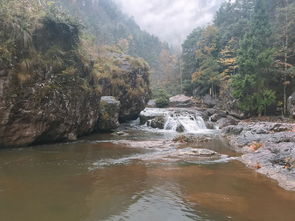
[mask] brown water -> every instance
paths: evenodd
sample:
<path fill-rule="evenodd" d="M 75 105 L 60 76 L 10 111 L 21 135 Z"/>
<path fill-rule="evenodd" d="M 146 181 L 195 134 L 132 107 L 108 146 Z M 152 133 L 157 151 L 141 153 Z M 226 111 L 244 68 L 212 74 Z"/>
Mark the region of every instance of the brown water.
<path fill-rule="evenodd" d="M 283 190 L 273 181 L 248 169 L 236 160 L 231 160 L 220 162 L 209 162 L 195 159 L 185 155 L 181 157 L 162 160 L 157 159 L 158 154 L 163 154 L 162 150 L 150 150 L 112 143 L 111 139 L 119 139 L 119 136 L 101 135 L 88 137 L 78 143 L 41 146 L 21 149 L 5 150 L 0 150 L 0 221 L 97 221 L 101 220 L 168 221 L 196 220 L 217 221 L 231 220 L 238 221 L 295 221 L 295 193 Z M 172 135 L 155 134 L 136 130 L 130 131 L 130 135 L 123 138 L 130 140 L 153 140 L 170 139 Z M 196 144 L 196 148 L 200 147 L 211 149 L 230 156 L 235 155 L 221 141 L 213 141 L 205 144 Z"/>

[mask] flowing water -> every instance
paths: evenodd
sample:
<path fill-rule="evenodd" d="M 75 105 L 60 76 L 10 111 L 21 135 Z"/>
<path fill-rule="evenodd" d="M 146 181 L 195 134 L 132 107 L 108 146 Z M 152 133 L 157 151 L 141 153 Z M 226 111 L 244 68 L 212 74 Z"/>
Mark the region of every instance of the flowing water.
<path fill-rule="evenodd" d="M 201 140 L 193 145 L 178 145 L 171 141 L 177 134 L 170 127 L 165 130 L 150 129 L 135 124 L 124 125 L 120 128 L 126 134 L 103 134 L 87 137 L 75 143 L 68 143 L 38 146 L 27 148 L 0 150 L 0 221 L 98 221 L 102 220 L 167 221 L 197 220 L 204 221 L 223 221 L 227 220 L 242 221 L 295 221 L 295 193 L 283 190 L 273 181 L 247 168 L 236 160 L 237 154 L 230 150 L 228 146 L 218 138 L 218 131 L 207 130 L 203 121 L 199 117 L 177 116 L 168 118 L 166 124 L 174 125 L 175 121 L 184 123 L 186 132 L 194 133 Z"/>

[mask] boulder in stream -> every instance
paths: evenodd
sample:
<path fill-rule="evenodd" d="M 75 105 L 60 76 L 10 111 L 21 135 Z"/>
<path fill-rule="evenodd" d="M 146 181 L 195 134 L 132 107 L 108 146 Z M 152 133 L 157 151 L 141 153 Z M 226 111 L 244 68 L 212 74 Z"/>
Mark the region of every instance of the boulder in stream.
<path fill-rule="evenodd" d="M 153 128 L 164 129 L 165 124 L 166 120 L 164 116 L 160 116 L 162 117 L 157 117 L 148 121 L 147 124 L 149 126 Z"/>

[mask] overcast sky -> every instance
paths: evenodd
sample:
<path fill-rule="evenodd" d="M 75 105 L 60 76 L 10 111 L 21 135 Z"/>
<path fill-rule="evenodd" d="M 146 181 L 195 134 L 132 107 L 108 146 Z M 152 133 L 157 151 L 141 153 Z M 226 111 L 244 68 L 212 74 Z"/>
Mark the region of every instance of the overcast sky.
<path fill-rule="evenodd" d="M 206 25 L 212 21 L 215 13 L 224 0 L 114 0 L 122 9 L 125 13 L 133 17 L 137 23 L 141 26 L 141 28 L 153 34 L 170 43 L 170 44 L 179 45 L 192 30 L 197 27 Z"/>

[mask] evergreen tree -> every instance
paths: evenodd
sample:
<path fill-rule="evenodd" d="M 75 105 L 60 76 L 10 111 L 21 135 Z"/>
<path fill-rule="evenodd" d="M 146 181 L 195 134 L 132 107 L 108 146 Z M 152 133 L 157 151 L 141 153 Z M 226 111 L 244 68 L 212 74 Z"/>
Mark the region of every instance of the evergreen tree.
<path fill-rule="evenodd" d="M 219 71 L 220 67 L 218 61 L 218 45 L 217 47 L 218 39 L 218 30 L 216 26 L 212 25 L 203 30 L 201 36 L 201 40 L 197 44 L 196 57 L 199 65 L 196 71 L 192 76 L 192 81 L 198 85 L 203 91 L 207 91 L 211 96 L 215 97 L 218 93 L 220 84 Z"/>
<path fill-rule="evenodd" d="M 250 30 L 246 34 L 240 45 L 238 64 L 240 68 L 240 74 L 233 79 L 233 95 L 239 100 L 240 106 L 243 110 L 252 113 L 256 113 L 260 115 L 267 112 L 266 111 L 269 106 L 275 102 L 275 95 L 274 91 L 270 89 L 270 83 L 273 78 L 271 74 L 271 67 L 273 63 L 273 57 L 274 51 L 271 42 L 271 29 L 268 16 L 266 10 L 266 5 L 265 0 L 257 0 L 255 7 L 253 19 L 252 17 Z M 249 83 L 249 86 L 244 84 Z"/>

